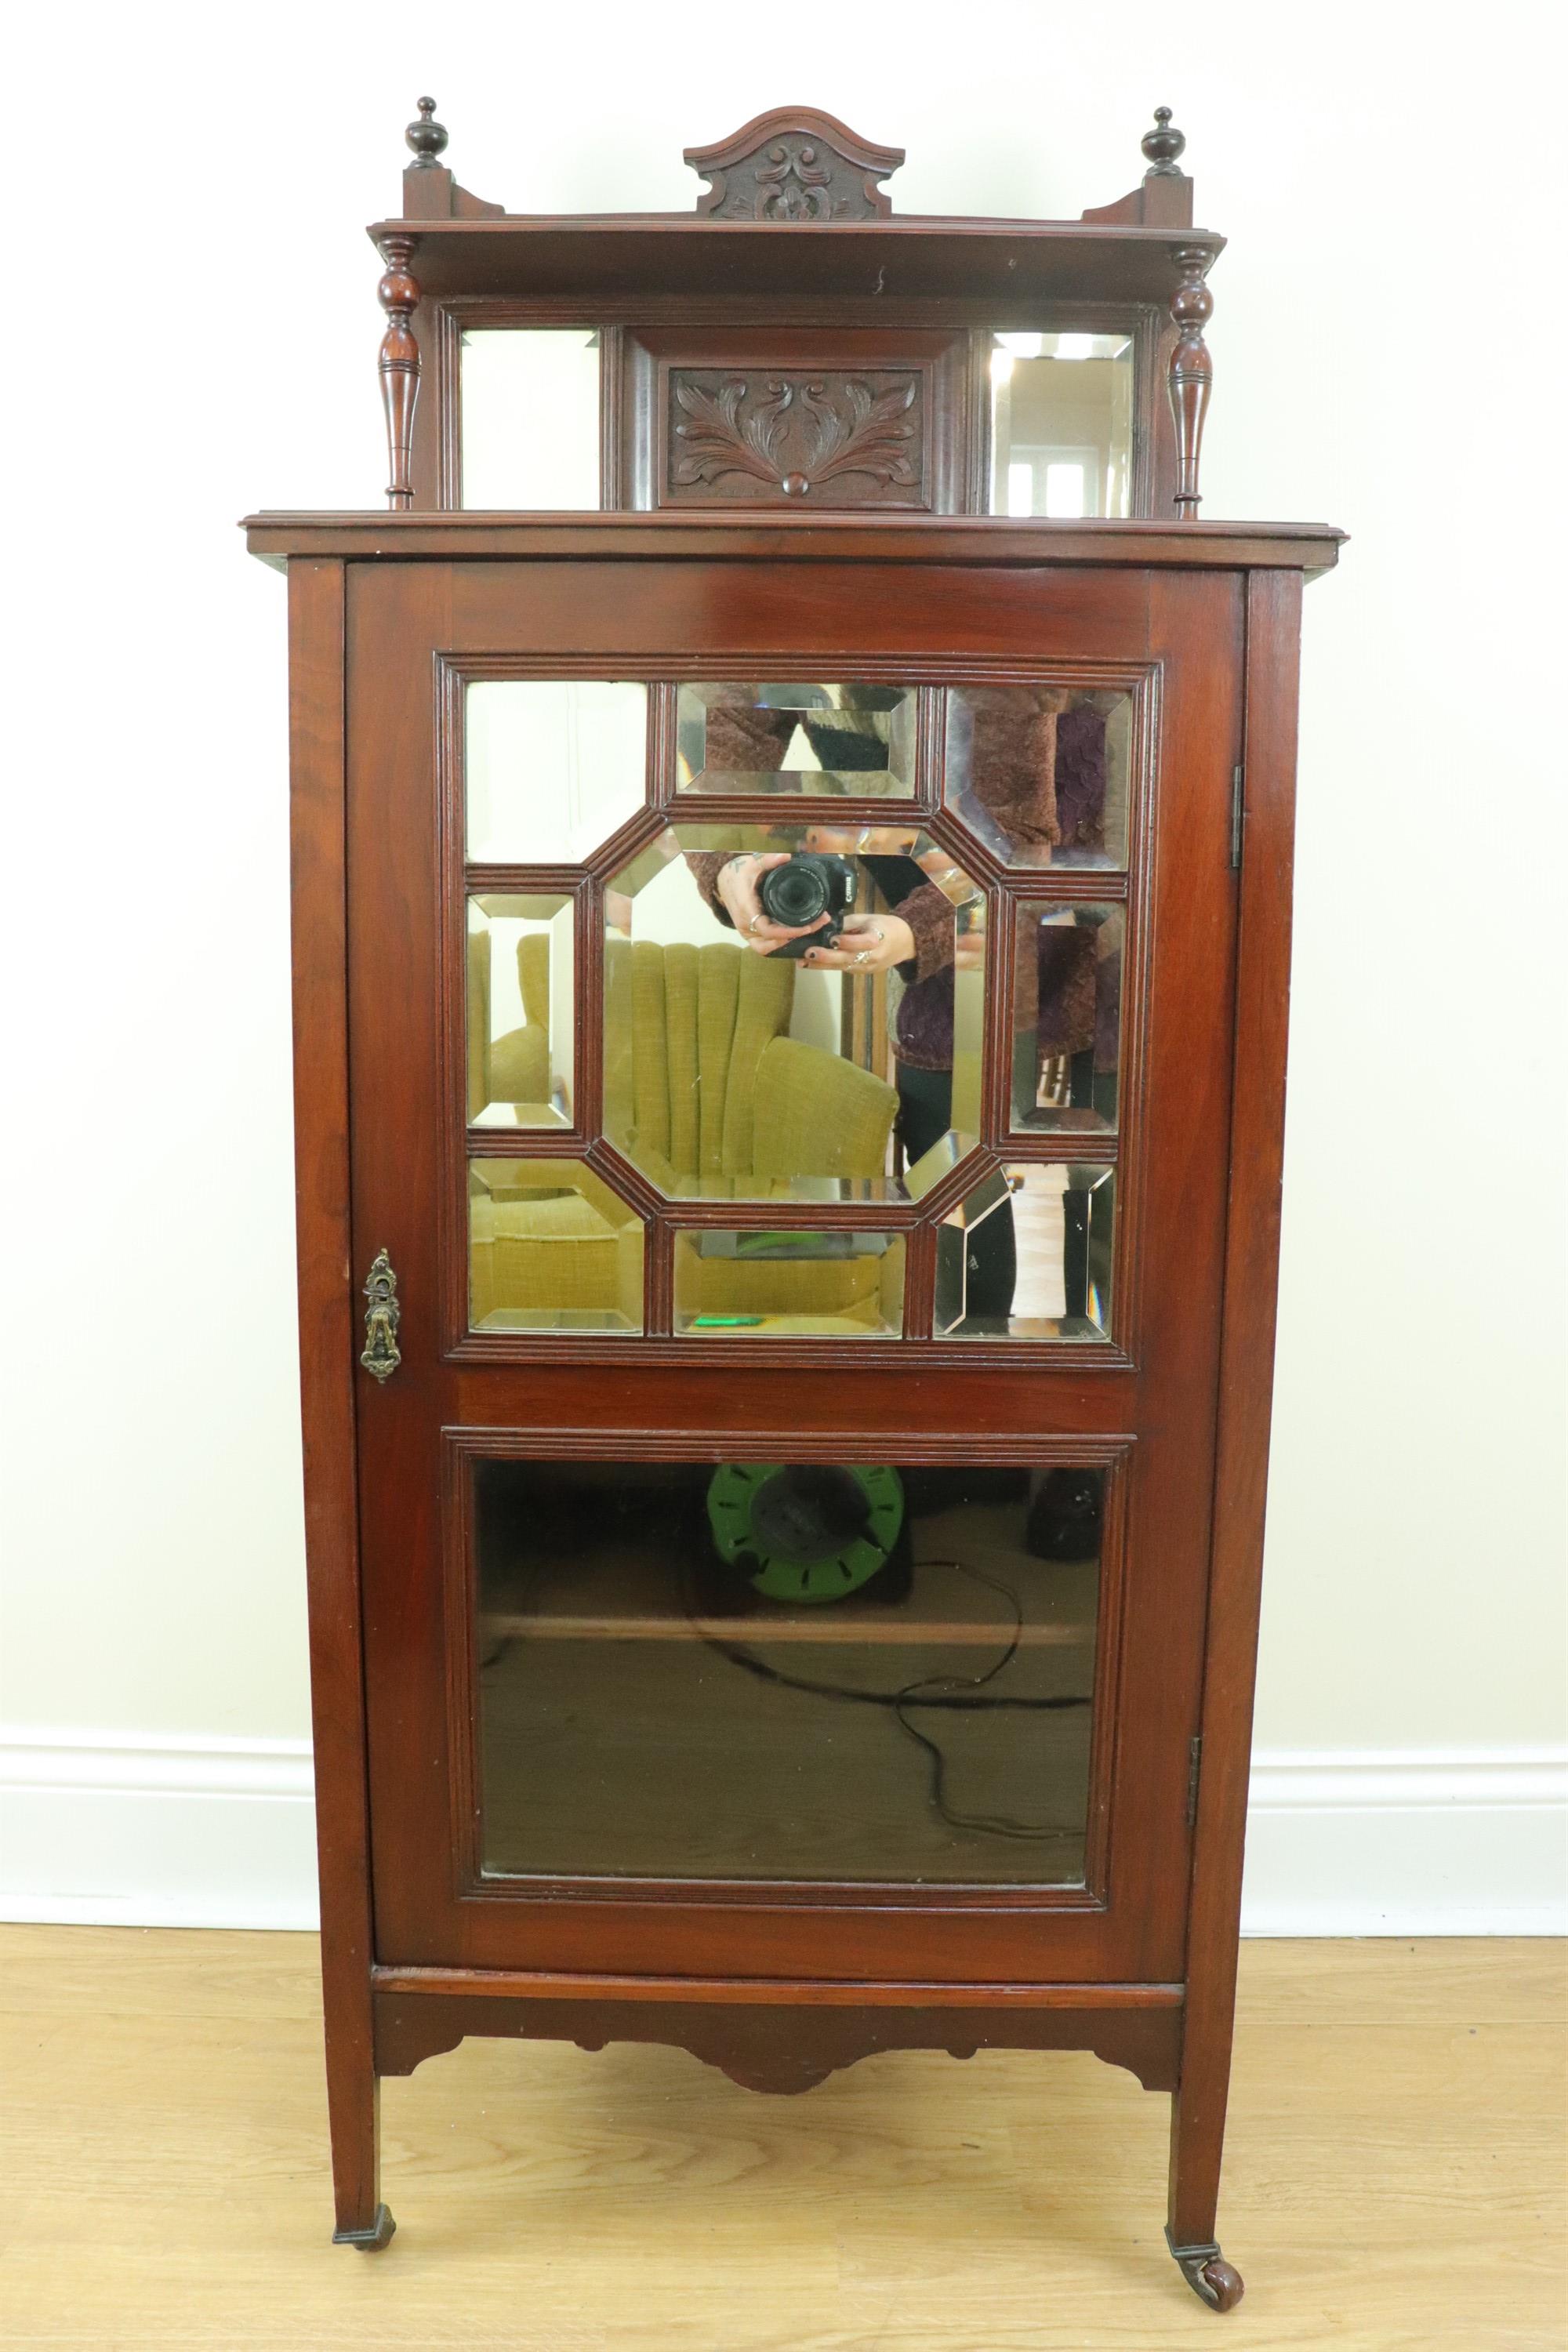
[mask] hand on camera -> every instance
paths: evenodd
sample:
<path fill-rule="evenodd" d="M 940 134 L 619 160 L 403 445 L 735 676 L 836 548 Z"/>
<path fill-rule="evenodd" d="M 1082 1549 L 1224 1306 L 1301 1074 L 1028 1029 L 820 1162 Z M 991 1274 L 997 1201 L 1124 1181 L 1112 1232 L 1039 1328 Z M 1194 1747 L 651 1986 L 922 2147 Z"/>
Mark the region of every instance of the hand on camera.
<path fill-rule="evenodd" d="M 822 928 L 831 919 L 826 914 L 806 926 L 791 927 L 774 922 L 762 908 L 757 887 L 759 875 L 765 869 L 790 863 L 789 852 L 742 855 L 729 860 L 719 871 L 716 889 L 742 943 L 758 954 L 771 954 L 782 944 Z"/>
<path fill-rule="evenodd" d="M 916 957 L 917 950 L 913 930 L 904 919 L 889 914 L 863 913 L 846 916 L 837 941 L 830 947 L 811 946 L 805 950 L 802 960 L 806 968 L 858 971 L 867 974 L 884 972 Z"/>

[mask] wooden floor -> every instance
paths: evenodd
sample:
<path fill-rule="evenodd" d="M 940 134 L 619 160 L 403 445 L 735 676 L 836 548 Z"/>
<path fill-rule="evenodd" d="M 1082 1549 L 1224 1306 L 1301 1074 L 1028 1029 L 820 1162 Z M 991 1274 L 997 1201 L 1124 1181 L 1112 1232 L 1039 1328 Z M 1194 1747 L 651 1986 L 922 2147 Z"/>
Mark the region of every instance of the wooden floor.
<path fill-rule="evenodd" d="M 472 2042 L 384 2088 L 385 2193 L 400 2226 L 390 2250 L 373 2257 L 331 2245 L 313 1938 L 300 1936 L 0 1927 L 0 2035 L 3 2039 L 0 2345 L 324 2352 L 339 2347 L 479 2352 L 1165 2352 L 1190 2343 L 1334 2352 L 1563 2352 L 1568 2335 L 1563 2259 L 1565 2163 L 1563 1950 L 1543 1943 L 1252 1944 L 1245 1948 L 1223 2242 L 1249 2285 L 1237 2315 L 1213 2316 L 1184 2287 L 1161 2242 L 1166 2103 L 1087 2055 L 873 2058 L 798 2099 L 745 2094 L 682 2053 Z"/>

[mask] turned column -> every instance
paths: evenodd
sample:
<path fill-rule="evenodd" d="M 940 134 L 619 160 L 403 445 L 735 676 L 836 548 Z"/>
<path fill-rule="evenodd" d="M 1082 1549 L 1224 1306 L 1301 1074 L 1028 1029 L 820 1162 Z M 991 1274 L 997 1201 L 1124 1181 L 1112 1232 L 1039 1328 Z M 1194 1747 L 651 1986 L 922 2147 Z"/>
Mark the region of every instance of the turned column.
<path fill-rule="evenodd" d="M 393 234 L 379 241 L 385 269 L 376 291 L 388 322 L 381 342 L 378 365 L 386 425 L 389 459 L 388 504 L 395 511 L 412 506 L 412 430 L 419 384 L 420 357 L 411 321 L 419 299 L 419 287 L 407 268 L 418 242 L 415 236 Z"/>
<path fill-rule="evenodd" d="M 1203 247 L 1173 247 L 1172 257 L 1182 277 L 1169 307 L 1178 334 L 1169 362 L 1168 389 L 1175 432 L 1177 475 L 1174 502 L 1178 520 L 1194 520 L 1200 500 L 1199 467 L 1204 423 L 1211 389 L 1212 360 L 1202 331 L 1213 311 L 1213 298 L 1205 281 L 1214 256 Z"/>

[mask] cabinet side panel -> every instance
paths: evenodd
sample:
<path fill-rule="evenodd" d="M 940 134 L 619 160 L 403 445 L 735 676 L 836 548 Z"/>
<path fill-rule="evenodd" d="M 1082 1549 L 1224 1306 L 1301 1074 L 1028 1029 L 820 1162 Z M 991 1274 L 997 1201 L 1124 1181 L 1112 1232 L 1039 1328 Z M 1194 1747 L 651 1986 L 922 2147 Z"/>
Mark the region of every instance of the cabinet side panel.
<path fill-rule="evenodd" d="M 1285 1101 L 1301 581 L 1295 573 L 1252 573 L 1247 593 L 1245 779 L 1231 1155 L 1222 1335 L 1214 1529 L 1188 1950 L 1188 1992 L 1179 2114 L 1181 2171 L 1173 2178 L 1172 2236 L 1178 2244 L 1207 2239 L 1226 2110 L 1258 1620 L 1272 1385 Z"/>
<path fill-rule="evenodd" d="M 295 559 L 289 564 L 290 752 L 297 1234 L 307 1563 L 327 2069 L 341 2219 L 375 2202 L 374 2133 L 364 2134 L 373 2066 L 369 1975 L 372 1959 L 368 1822 L 355 1473 L 354 1336 L 350 1220 L 344 817 L 343 564 Z"/>

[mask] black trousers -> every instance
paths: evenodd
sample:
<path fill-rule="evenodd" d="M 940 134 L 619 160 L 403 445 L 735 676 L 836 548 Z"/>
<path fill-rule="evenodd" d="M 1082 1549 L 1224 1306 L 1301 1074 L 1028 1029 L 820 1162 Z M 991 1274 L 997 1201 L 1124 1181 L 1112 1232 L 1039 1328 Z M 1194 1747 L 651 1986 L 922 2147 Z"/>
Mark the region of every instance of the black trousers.
<path fill-rule="evenodd" d="M 1016 1282 L 1016 1238 L 1010 1203 L 1000 1206 L 967 1236 L 967 1312 L 988 1318 L 1005 1318 L 1011 1311 Z M 915 1068 L 900 1061 L 895 1066 L 900 1105 L 899 1129 L 907 1166 L 941 1139 L 951 1125 L 952 1073 Z"/>

